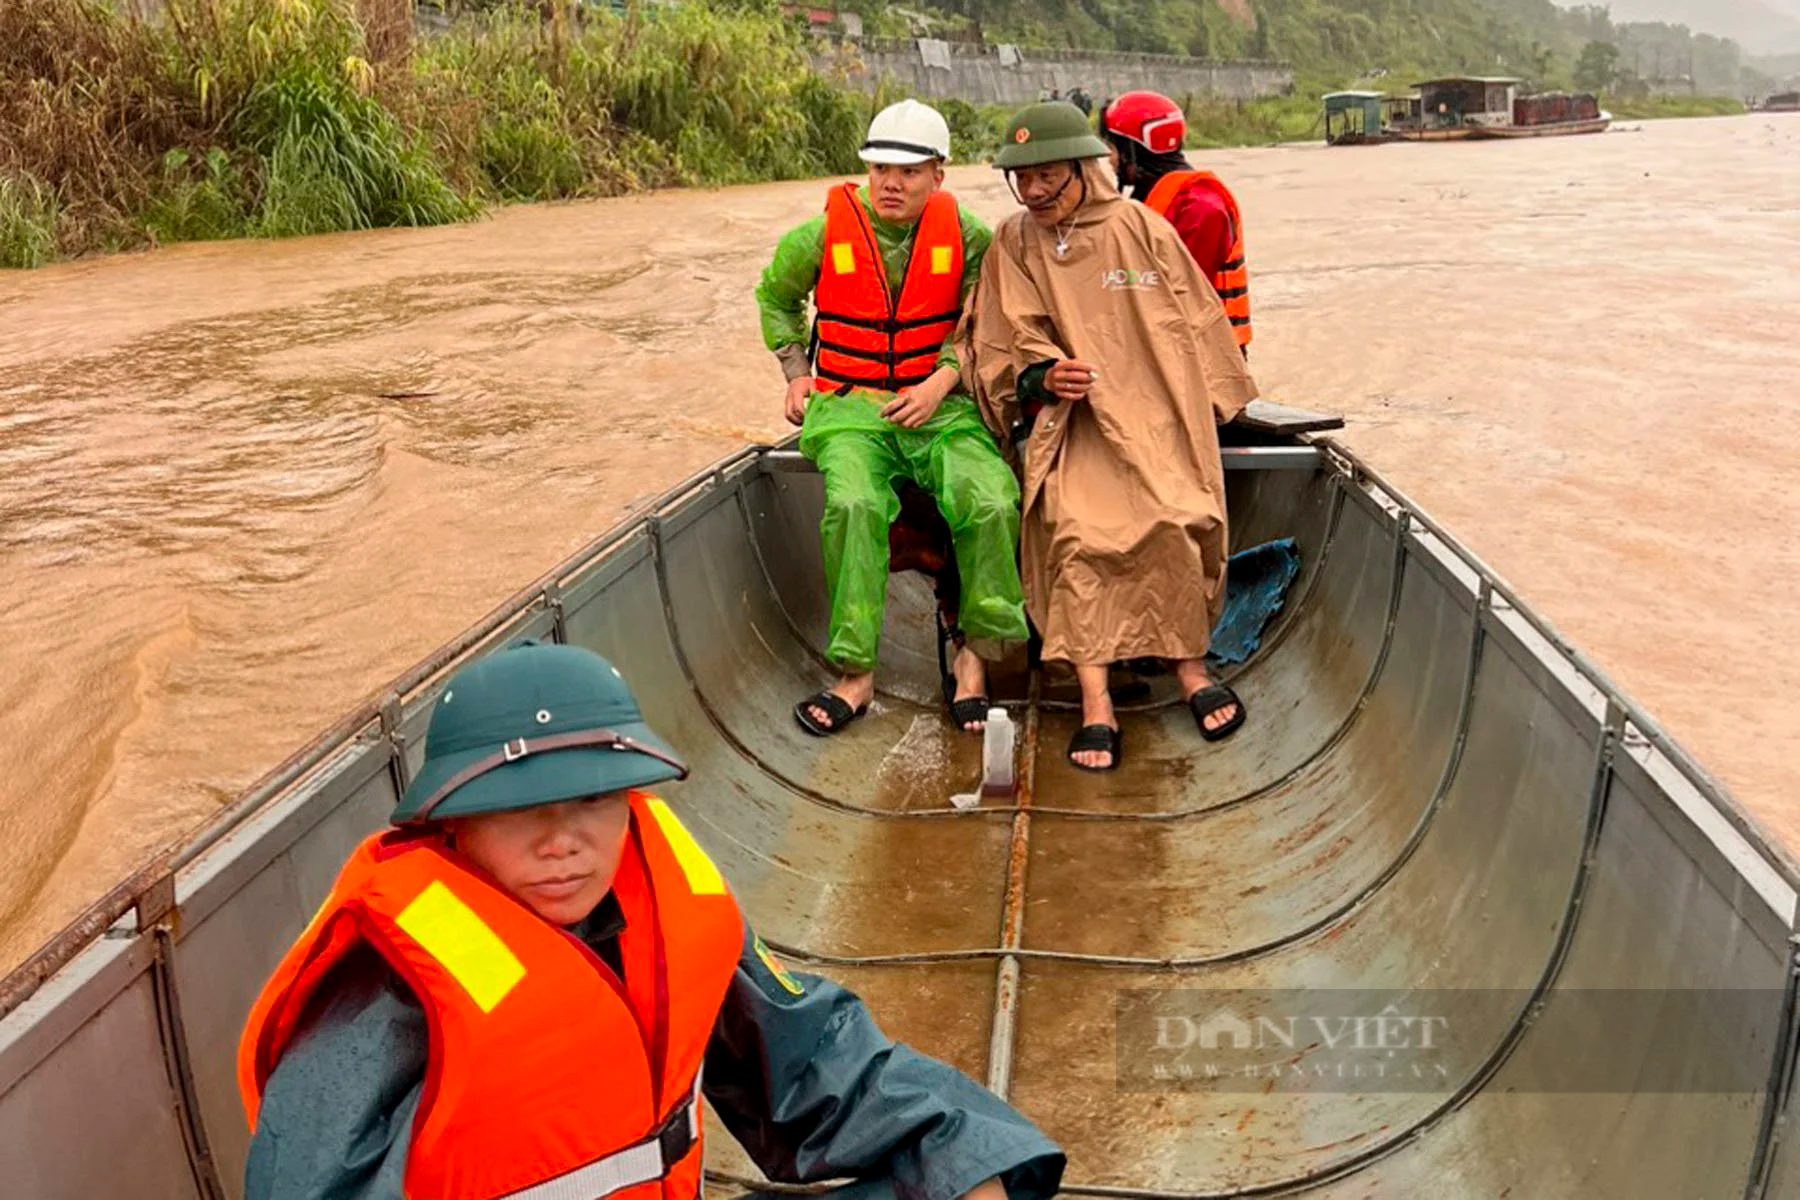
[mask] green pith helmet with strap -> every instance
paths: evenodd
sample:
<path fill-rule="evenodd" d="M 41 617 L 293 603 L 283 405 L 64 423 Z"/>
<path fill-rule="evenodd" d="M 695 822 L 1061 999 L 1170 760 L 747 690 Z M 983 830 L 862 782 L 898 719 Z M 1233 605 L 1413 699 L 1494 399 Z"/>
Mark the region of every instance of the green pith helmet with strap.
<path fill-rule="evenodd" d="M 458 671 L 435 702 L 428 729 L 424 764 L 390 819 L 397 825 L 524 809 L 652 785 L 686 776 L 687 768 L 645 722 L 633 692 L 608 660 L 578 646 L 526 643 L 496 652 Z"/>
<path fill-rule="evenodd" d="M 1047 101 L 1028 106 L 1015 115 L 1009 123 L 993 164 L 1000 170 L 1009 170 L 1064 161 L 1104 157 L 1109 153 L 1108 147 L 1088 124 L 1087 118 L 1078 107 L 1065 101 Z"/>

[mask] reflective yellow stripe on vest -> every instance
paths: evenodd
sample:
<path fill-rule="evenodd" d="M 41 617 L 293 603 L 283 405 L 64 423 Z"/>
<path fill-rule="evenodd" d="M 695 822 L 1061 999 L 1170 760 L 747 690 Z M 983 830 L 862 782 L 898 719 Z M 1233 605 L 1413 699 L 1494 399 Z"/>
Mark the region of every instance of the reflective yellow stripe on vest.
<path fill-rule="evenodd" d="M 524 966 L 500 938 L 442 881 L 433 881 L 396 917 L 396 924 L 451 975 L 484 1013 L 491 1012 L 526 975 Z"/>
<path fill-rule="evenodd" d="M 696 895 L 724 895 L 727 890 L 724 880 L 716 867 L 663 800 L 651 796 L 647 802 L 650 809 L 684 873 L 692 893 Z"/>

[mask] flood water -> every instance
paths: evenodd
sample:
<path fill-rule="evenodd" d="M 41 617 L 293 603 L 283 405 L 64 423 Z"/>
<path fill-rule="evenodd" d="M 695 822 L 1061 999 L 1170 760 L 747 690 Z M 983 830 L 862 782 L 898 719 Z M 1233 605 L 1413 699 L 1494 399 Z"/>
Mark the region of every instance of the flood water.
<path fill-rule="evenodd" d="M 780 232 L 821 207 L 824 185 L 800 183 L 507 210 L 469 227 L 198 246 L 0 276 L 0 907 L 0 970 L 14 963 L 129 870 L 194 827 L 353 704 L 660 490 L 744 443 L 783 436 L 781 372 L 760 345 L 750 291 Z M 1457 533 L 1652 712 L 1790 846 L 1800 850 L 1800 454 L 1800 115 L 1629 125 L 1604 135 L 1531 142 L 1244 150 L 1196 156 L 1231 182 L 1246 213 L 1257 335 L 1251 366 L 1270 399 L 1347 414 L 1346 441 Z M 994 171 L 965 167 L 950 184 L 976 210 L 997 221 L 1013 204 Z"/>

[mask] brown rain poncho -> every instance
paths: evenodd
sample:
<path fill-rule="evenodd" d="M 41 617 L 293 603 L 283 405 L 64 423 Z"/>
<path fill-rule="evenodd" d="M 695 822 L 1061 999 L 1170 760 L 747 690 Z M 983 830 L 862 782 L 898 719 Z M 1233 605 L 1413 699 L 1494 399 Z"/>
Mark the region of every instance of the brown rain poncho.
<path fill-rule="evenodd" d="M 963 361 L 970 386 L 1003 446 L 1020 412 L 1014 389 L 1019 372 L 1044 360 L 1072 358 L 1095 364 L 1100 376 L 1086 400 L 1045 406 L 1023 448 L 1022 575 L 1029 614 L 1043 637 L 1045 659 L 1097 665 L 1135 657 L 1192 658 L 1204 655 L 1223 601 L 1227 537 L 1224 488 L 1216 424 L 1231 419 L 1256 395 L 1220 301 L 1171 226 L 1144 206 L 1123 199 L 1097 159 L 1081 163 L 1088 198 L 1069 220 L 1067 257 L 1055 258 L 1056 235 L 1020 211 L 998 227 L 963 325 Z"/>

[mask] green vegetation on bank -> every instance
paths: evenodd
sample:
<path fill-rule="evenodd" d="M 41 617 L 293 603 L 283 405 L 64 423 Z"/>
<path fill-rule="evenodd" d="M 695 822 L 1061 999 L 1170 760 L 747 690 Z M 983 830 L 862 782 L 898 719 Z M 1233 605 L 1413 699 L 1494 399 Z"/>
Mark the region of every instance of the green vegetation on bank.
<path fill-rule="evenodd" d="M 1267 145 L 1283 142 L 1316 140 L 1322 137 L 1321 88 L 1286 96 L 1238 102 L 1205 98 L 1190 98 L 1183 107 L 1189 123 L 1188 146 L 1198 148 Z"/>
<path fill-rule="evenodd" d="M 533 8 L 502 8 L 471 15 L 386 62 L 373 62 L 351 0 L 166 0 L 155 19 L 138 19 L 105 0 L 8 0 L 0 6 L 0 266 L 30 266 L 61 257 L 169 241 L 442 223 L 472 217 L 490 202 L 618 193 L 648 187 L 806 177 L 851 171 L 872 103 L 812 72 L 800 35 L 772 14 L 691 6 L 659 10 L 652 19 L 598 12 L 574 27 L 541 21 Z"/>
<path fill-rule="evenodd" d="M 53 260 L 59 251 L 56 236 L 57 207 L 51 190 L 35 177 L 28 175 L 0 176 L 0 267 L 35 267 Z"/>
<path fill-rule="evenodd" d="M 1627 119 L 1650 119 L 1727 116 L 1743 114 L 1748 110 L 1742 102 L 1728 97 L 1660 95 L 1643 97 L 1623 96 L 1607 96 L 1602 98 L 1602 106 L 1616 118 Z"/>

